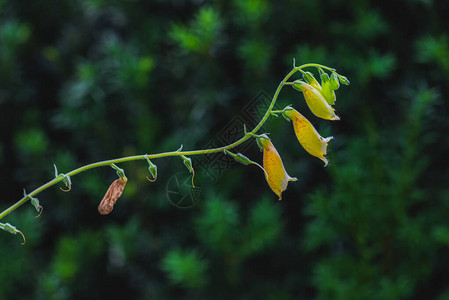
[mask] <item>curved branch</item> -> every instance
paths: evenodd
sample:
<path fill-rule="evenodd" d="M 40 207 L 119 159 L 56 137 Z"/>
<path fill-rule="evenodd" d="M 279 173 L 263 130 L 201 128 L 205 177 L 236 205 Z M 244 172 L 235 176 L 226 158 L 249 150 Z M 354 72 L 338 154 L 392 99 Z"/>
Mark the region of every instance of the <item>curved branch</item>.
<path fill-rule="evenodd" d="M 137 160 L 161 158 L 175 156 L 185 156 L 200 155 L 219 152 L 233 148 L 245 142 L 255 135 L 265 123 L 270 116 L 282 88 L 286 85 L 291 85 L 287 82 L 289 78 L 297 72 L 302 70 L 303 68 L 312 67 L 322 68 L 330 71 L 334 71 L 336 70 L 319 64 L 309 63 L 296 67 L 294 67 L 285 77 L 280 83 L 276 90 L 269 106 L 263 117 L 253 130 L 249 132 L 245 131 L 245 135 L 238 140 L 228 145 L 216 148 L 186 151 L 173 151 L 147 155 L 148 154 L 130 156 L 102 161 L 93 163 L 80 167 L 65 174 L 66 176 L 70 177 L 91 169 L 104 166 L 108 166 L 115 163 L 120 163 Z M 28 196 L 34 196 L 54 185 L 64 180 L 64 177 L 58 175 L 57 177 L 37 188 L 28 194 Z M 30 197 L 24 197 L 0 213 L 0 220 L 6 216 L 25 203 Z"/>

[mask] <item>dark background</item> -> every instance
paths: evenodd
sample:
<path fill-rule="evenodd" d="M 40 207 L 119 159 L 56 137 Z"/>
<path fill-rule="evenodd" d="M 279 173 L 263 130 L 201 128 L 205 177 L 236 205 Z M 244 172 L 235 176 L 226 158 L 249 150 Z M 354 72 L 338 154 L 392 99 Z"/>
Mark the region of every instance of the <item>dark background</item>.
<path fill-rule="evenodd" d="M 192 157 L 199 187 L 193 195 L 185 185 L 177 192 L 186 198 L 176 208 L 169 199 L 174 180 L 191 180 L 179 157 L 153 160 L 159 171 L 156 183 L 147 182 L 148 166 L 145 161 L 122 163 L 129 181 L 112 214 L 100 217 L 96 207 L 116 175 L 114 170 L 106 166 L 74 176 L 72 191 L 65 193 L 55 186 L 37 195 L 45 210 L 40 218 L 29 202 L 0 221 L 16 226 L 26 235 L 27 243 L 22 247 L 20 236 L 0 231 L 0 299 L 256 299 L 389 300 L 398 299 L 449 299 L 449 176 L 448 172 L 449 128 L 449 1 L 390 1 L 383 7 L 376 1 L 236 1 L 42 0 L 36 1 L 0 0 L 0 202 L 2 211 L 22 197 L 24 188 L 29 192 L 53 178 L 53 163 L 63 173 L 96 161 L 131 155 L 177 150 L 182 143 L 185 150 L 225 145 L 240 137 L 243 125 L 253 128 L 283 77 L 291 70 L 293 57 L 298 65 L 312 61 L 333 67 L 352 82 L 337 91 L 336 110 L 342 121 L 334 122 L 318 119 L 310 113 L 300 93 L 286 86 L 277 101 L 279 109 L 291 103 L 313 123 L 322 136 L 335 136 L 329 145 L 329 167 L 300 148 L 290 124 L 279 118 L 271 118 L 264 126 L 282 157 L 288 173 L 300 180 L 290 184 L 280 202 L 269 188 L 260 169 L 229 162 L 223 155 Z M 253 140 L 236 150 L 261 163 L 262 156 Z"/>

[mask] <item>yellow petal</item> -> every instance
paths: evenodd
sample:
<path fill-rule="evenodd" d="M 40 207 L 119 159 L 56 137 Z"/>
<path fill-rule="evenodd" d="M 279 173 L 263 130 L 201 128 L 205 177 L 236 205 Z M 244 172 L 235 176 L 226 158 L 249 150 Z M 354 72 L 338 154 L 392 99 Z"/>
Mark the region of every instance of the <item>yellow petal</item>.
<path fill-rule="evenodd" d="M 293 125 L 296 136 L 299 142 L 306 151 L 310 154 L 322 160 L 327 167 L 328 161 L 325 157 L 327 153 L 327 144 L 333 137 L 322 138 L 320 135 L 309 121 L 302 115 L 294 109 L 284 111 L 284 115 L 292 120 Z"/>
<path fill-rule="evenodd" d="M 335 115 L 335 111 L 329 104 L 321 93 L 321 92 L 311 85 L 304 82 L 300 80 L 296 80 L 293 86 L 297 89 L 302 91 L 304 95 L 306 102 L 312 113 L 321 118 L 329 120 L 339 120 L 340 118 Z"/>
<path fill-rule="evenodd" d="M 282 198 L 282 193 L 287 187 L 289 181 L 296 181 L 297 179 L 289 176 L 285 170 L 281 158 L 272 143 L 269 139 L 261 139 L 260 143 L 262 144 L 263 150 L 263 167 L 266 171 L 265 175 L 267 182 L 272 190 L 278 196 L 280 201 Z"/>

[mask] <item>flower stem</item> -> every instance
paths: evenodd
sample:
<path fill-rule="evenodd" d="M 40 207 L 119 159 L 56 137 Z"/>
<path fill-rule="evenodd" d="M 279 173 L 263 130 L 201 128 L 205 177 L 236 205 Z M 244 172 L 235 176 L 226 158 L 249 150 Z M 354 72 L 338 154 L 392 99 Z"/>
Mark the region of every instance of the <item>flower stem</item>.
<path fill-rule="evenodd" d="M 222 152 L 225 150 L 231 149 L 245 142 L 255 135 L 265 123 L 272 113 L 273 108 L 277 100 L 281 90 L 284 85 L 290 85 L 291 83 L 287 82 L 290 77 L 304 68 L 311 67 L 318 67 L 332 71 L 336 70 L 319 64 L 309 63 L 293 68 L 280 83 L 276 90 L 269 106 L 263 117 L 253 130 L 245 133 L 245 135 L 238 140 L 228 145 L 216 148 L 187 151 L 173 151 L 146 155 L 148 154 L 130 156 L 96 162 L 80 167 L 65 174 L 65 175 L 70 177 L 91 169 L 104 166 L 138 160 L 154 159 L 167 157 L 184 155 L 185 156 L 200 155 L 212 153 Z M 63 177 L 59 176 L 37 188 L 28 194 L 28 196 L 34 196 L 54 185 L 62 181 Z M 6 216 L 28 201 L 30 197 L 24 197 L 0 213 L 0 219 Z"/>

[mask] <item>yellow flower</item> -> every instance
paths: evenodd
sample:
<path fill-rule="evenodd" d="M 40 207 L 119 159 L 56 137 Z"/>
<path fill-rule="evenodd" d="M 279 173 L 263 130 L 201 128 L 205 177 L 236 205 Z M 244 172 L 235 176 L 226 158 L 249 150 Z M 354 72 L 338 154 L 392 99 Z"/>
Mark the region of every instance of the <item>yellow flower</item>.
<path fill-rule="evenodd" d="M 306 102 L 313 114 L 321 118 L 329 120 L 338 120 L 340 119 L 335 113 L 334 109 L 329 104 L 326 100 L 323 95 L 318 89 L 311 85 L 305 82 L 300 80 L 296 80 L 293 84 L 294 88 L 303 92 Z"/>
<path fill-rule="evenodd" d="M 293 178 L 288 175 L 283 165 L 281 158 L 279 154 L 271 142 L 266 135 L 262 135 L 258 140 L 259 144 L 263 151 L 263 167 L 265 171 L 265 175 L 267 182 L 274 193 L 278 196 L 280 201 L 282 198 L 282 193 L 287 187 L 289 181 L 296 181 L 298 178 Z"/>
<path fill-rule="evenodd" d="M 288 109 L 287 107 L 284 112 L 284 116 L 289 119 L 292 120 L 296 136 L 299 142 L 306 151 L 312 155 L 322 160 L 327 167 L 328 161 L 325 157 L 327 153 L 327 144 L 333 137 L 322 138 L 320 135 L 309 121 L 302 115 L 297 111 L 292 108 Z"/>
<path fill-rule="evenodd" d="M 322 72 L 320 76 L 321 78 L 321 84 L 317 81 L 311 72 L 304 72 L 303 77 L 307 83 L 318 90 L 324 98 L 328 104 L 332 105 L 336 102 L 336 98 L 334 90 L 337 90 L 339 86 L 339 82 L 336 74 L 334 72 L 332 75 L 332 82 L 327 73 Z"/>

